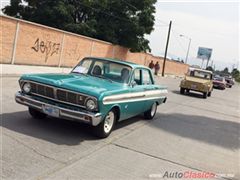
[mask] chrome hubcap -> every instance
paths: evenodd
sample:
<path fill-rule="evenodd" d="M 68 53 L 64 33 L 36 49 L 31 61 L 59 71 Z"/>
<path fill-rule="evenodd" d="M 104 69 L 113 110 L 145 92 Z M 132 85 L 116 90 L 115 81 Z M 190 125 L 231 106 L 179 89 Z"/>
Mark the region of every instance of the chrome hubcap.
<path fill-rule="evenodd" d="M 107 115 L 104 121 L 104 131 L 105 133 L 109 133 L 111 130 L 113 126 L 114 120 L 114 114 L 111 110 Z"/>
<path fill-rule="evenodd" d="M 154 116 L 155 113 L 157 108 L 157 104 L 155 102 L 152 106 L 151 111 L 151 116 Z"/>

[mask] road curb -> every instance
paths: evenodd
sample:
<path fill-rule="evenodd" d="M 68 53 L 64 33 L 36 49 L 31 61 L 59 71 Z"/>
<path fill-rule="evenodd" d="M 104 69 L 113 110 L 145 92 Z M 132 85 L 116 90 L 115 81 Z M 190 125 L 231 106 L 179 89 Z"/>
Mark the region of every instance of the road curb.
<path fill-rule="evenodd" d="M 19 77 L 23 74 L 1 74 L 0 76 L 1 78 L 8 77 Z"/>

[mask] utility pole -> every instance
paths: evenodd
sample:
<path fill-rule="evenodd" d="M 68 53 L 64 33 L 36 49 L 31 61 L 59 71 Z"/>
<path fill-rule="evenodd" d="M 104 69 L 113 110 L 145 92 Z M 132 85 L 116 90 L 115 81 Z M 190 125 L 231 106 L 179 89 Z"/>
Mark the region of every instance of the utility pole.
<path fill-rule="evenodd" d="M 187 53 L 185 61 L 185 64 L 187 64 L 188 57 L 191 43 L 191 39 L 190 37 L 189 41 Z"/>
<path fill-rule="evenodd" d="M 211 66 L 212 68 L 213 66 L 213 61 L 212 59 Z"/>
<path fill-rule="evenodd" d="M 208 58 L 207 60 L 206 69 L 208 66 L 210 58 Z"/>
<path fill-rule="evenodd" d="M 169 26 L 168 34 L 167 39 L 165 51 L 164 59 L 163 63 L 162 76 L 164 76 L 165 70 L 165 66 L 167 54 L 169 41 L 171 29 L 172 21 L 170 21 Z"/>
<path fill-rule="evenodd" d="M 187 36 L 186 36 L 182 34 L 180 34 L 180 37 L 183 37 L 189 40 L 187 52 L 185 60 L 185 64 L 187 64 L 188 57 L 190 48 L 191 42 L 192 39 Z"/>

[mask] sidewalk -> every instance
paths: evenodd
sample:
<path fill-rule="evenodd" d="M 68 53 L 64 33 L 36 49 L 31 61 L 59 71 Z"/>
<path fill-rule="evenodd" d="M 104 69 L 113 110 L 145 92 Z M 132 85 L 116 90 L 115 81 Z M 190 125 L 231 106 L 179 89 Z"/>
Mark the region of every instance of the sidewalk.
<path fill-rule="evenodd" d="M 72 68 L 63 68 L 55 67 L 39 66 L 21 65 L 2 64 L 0 64 L 0 65 L 0 75 L 3 76 L 19 76 L 23 74 L 38 73 L 68 73 L 70 72 Z"/>

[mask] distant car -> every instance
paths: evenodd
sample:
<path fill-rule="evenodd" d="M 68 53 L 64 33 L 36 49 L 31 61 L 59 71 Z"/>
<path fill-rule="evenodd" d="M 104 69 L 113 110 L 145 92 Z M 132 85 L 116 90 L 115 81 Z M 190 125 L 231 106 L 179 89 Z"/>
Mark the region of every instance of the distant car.
<path fill-rule="evenodd" d="M 226 84 L 227 84 L 224 77 L 222 77 L 216 76 L 218 77 L 214 77 L 213 82 L 213 87 L 215 88 L 224 90 L 226 88 Z"/>
<path fill-rule="evenodd" d="M 210 97 L 213 90 L 212 77 L 212 72 L 210 71 L 197 68 L 190 68 L 184 79 L 181 81 L 180 86 L 180 93 L 183 94 L 186 92 L 193 91 L 199 92 L 203 93 L 203 98 L 207 98 L 208 95 Z"/>
<path fill-rule="evenodd" d="M 231 88 L 234 84 L 234 83 L 233 79 L 229 77 L 225 77 L 226 84 L 226 88 L 227 87 Z"/>
<path fill-rule="evenodd" d="M 157 110 L 157 106 L 166 102 L 166 98 L 167 89 L 166 87 L 155 84 L 151 70 L 147 67 L 124 61 L 102 58 L 97 58 L 89 57 L 84 59 L 68 74 L 35 74 L 23 75 L 19 81 L 21 91 L 17 92 L 15 98 L 18 103 L 28 106 L 30 115 L 35 118 L 44 118 L 48 115 L 54 117 L 84 122 L 94 126 L 94 131 L 96 135 L 103 138 L 108 136 L 113 129 L 116 122 L 130 118 L 142 113 L 146 119 L 152 119 L 155 115 Z"/>

